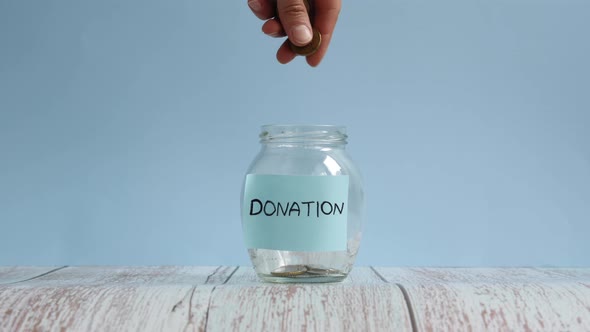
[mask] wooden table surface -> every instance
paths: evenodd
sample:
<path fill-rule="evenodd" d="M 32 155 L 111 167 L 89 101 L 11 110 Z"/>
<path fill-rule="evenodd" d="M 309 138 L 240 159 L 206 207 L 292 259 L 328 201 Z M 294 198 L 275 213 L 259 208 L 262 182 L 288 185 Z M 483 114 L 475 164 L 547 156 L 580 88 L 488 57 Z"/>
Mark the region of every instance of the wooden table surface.
<path fill-rule="evenodd" d="M 208 267 L 0 267 L 0 331 L 488 331 L 590 331 L 590 269 L 484 268 L 419 268 L 357 267 L 344 282 L 333 284 L 302 284 L 280 285 L 259 282 L 251 267 L 212 266 Z"/>

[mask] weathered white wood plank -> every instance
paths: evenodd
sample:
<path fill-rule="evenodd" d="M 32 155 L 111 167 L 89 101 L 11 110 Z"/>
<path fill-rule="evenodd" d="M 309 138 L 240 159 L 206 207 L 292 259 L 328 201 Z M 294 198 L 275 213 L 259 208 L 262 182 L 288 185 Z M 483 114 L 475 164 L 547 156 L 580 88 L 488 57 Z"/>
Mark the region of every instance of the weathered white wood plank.
<path fill-rule="evenodd" d="M 588 269 L 573 269 L 479 268 L 472 269 L 458 268 L 435 268 L 415 269 L 393 268 L 376 268 L 377 272 L 390 282 L 400 284 L 407 293 L 412 309 L 417 329 L 421 331 L 481 331 L 485 330 L 504 331 L 516 330 L 521 331 L 590 331 L 590 281 Z"/>
<path fill-rule="evenodd" d="M 0 287 L 0 331 L 60 331 L 64 330 L 83 331 L 123 331 L 128 330 L 149 331 L 174 330 L 203 331 L 206 321 L 206 314 L 211 293 L 216 284 L 225 281 L 233 269 L 218 267 L 71 267 L 25 282 Z"/>
<path fill-rule="evenodd" d="M 22 281 L 36 277 L 54 270 L 60 268 L 55 266 L 48 267 L 26 266 L 0 266 L 0 285 L 4 284 L 8 284 Z"/>
<path fill-rule="evenodd" d="M 551 281 L 554 282 L 560 279 L 564 279 L 576 281 L 586 281 L 590 280 L 590 268 L 534 268 L 535 271 L 541 275 L 544 275 L 550 278 Z"/>
<path fill-rule="evenodd" d="M 149 267 L 127 268 L 84 267 L 64 269 L 47 274 L 41 270 L 0 268 L 5 280 L 13 283 L 0 285 L 0 331 L 42 331 L 81 330 L 85 331 L 132 330 L 236 331 L 247 330 L 340 330 L 363 331 L 380 330 L 411 331 L 411 313 L 418 331 L 445 330 L 451 331 L 506 330 L 552 330 L 590 331 L 590 269 L 417 269 L 377 268 L 379 275 L 367 268 L 356 268 L 343 283 L 307 285 L 302 284 L 280 285 L 260 282 L 250 267 L 243 267 L 236 271 L 234 267 Z M 412 306 L 410 314 L 402 292 L 396 284 L 402 285 Z"/>
<path fill-rule="evenodd" d="M 395 285 L 385 283 L 368 268 L 355 268 L 346 281 L 332 284 L 295 284 L 285 285 L 260 283 L 251 267 L 240 267 L 227 283 L 216 287 L 212 296 L 208 316 L 207 331 L 381 331 L 412 331 L 407 307 L 400 289 Z"/>

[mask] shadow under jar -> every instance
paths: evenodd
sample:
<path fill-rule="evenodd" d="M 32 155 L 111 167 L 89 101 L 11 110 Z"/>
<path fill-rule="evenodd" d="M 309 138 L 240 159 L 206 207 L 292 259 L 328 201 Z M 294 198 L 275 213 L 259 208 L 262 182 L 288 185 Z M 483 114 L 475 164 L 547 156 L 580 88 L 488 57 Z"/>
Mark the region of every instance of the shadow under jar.
<path fill-rule="evenodd" d="M 360 244 L 364 211 L 364 195 L 362 187 L 360 173 L 346 152 L 347 137 L 345 127 L 328 125 L 263 125 L 260 137 L 261 149 L 247 172 L 242 191 L 242 226 L 246 245 L 255 270 L 259 277 L 266 281 L 283 283 L 298 282 L 331 282 L 342 281 L 352 269 Z"/>

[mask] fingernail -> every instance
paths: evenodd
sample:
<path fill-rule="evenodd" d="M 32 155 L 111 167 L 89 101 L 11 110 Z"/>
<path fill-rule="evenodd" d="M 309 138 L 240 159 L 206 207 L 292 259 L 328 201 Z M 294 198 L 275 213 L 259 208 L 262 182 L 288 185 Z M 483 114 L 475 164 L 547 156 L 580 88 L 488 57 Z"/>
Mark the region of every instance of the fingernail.
<path fill-rule="evenodd" d="M 312 32 L 307 26 L 303 25 L 299 25 L 294 27 L 291 29 L 291 36 L 292 40 L 291 41 L 302 46 L 307 44 L 312 41 L 313 35 L 312 37 Z"/>
<path fill-rule="evenodd" d="M 257 0 L 248 0 L 248 5 L 252 10 L 256 12 L 261 10 L 262 8 L 261 3 Z"/>
<path fill-rule="evenodd" d="M 267 35 L 273 37 L 281 37 L 281 34 L 276 32 L 270 32 L 272 33 L 268 33 Z"/>

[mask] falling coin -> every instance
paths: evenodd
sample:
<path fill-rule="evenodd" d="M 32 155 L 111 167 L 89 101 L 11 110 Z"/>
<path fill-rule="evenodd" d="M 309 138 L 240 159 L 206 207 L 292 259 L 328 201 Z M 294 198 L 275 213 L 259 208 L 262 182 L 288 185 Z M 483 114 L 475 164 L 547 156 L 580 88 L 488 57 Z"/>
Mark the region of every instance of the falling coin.
<path fill-rule="evenodd" d="M 285 265 L 287 266 L 282 266 L 279 268 L 271 272 L 271 275 L 281 277 L 289 277 L 302 275 L 306 273 L 307 271 L 307 267 L 303 265 Z"/>
<path fill-rule="evenodd" d="M 313 36 L 312 41 L 308 44 L 304 46 L 298 46 L 294 45 L 291 41 L 288 41 L 290 47 L 293 52 L 299 55 L 304 56 L 308 56 L 313 54 L 319 49 L 322 40 L 320 32 L 315 28 L 313 28 Z"/>

